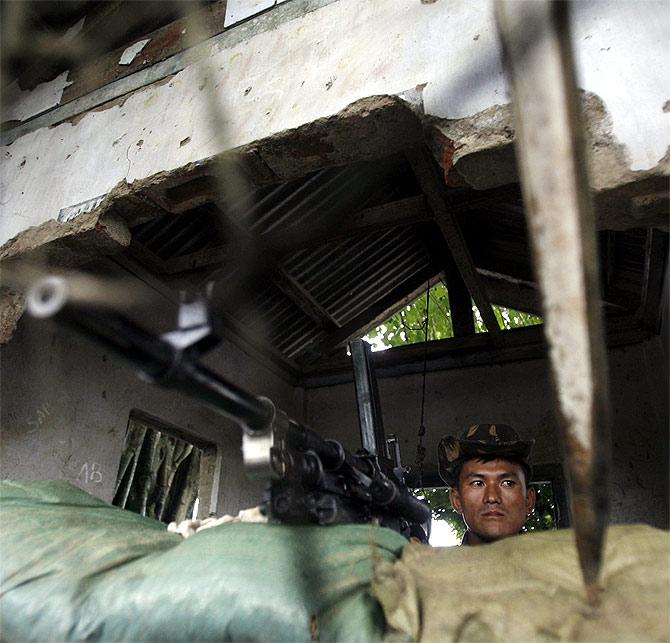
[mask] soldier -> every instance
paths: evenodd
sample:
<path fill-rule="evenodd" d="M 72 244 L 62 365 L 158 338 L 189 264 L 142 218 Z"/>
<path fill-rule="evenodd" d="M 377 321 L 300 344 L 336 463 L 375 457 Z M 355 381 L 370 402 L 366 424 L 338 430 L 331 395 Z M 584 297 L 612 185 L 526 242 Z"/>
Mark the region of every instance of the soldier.
<path fill-rule="evenodd" d="M 462 515 L 467 529 L 461 545 L 476 545 L 488 543 L 519 533 L 526 519 L 534 510 L 536 494 L 535 489 L 529 486 L 531 470 L 528 460 L 534 441 L 522 441 L 512 427 L 502 424 L 480 424 L 463 431 L 459 437 L 444 436 L 438 446 L 438 462 L 440 477 L 450 486 L 450 498 L 453 508 Z"/>

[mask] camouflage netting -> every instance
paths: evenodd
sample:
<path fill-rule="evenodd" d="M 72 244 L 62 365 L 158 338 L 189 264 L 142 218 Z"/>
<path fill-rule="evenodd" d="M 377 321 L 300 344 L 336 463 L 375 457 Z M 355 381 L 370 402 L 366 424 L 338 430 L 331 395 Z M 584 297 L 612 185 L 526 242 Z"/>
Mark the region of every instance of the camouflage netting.
<path fill-rule="evenodd" d="M 391 530 L 365 525 L 348 525 L 332 527 L 229 524 L 210 529 L 186 539 L 168 532 L 162 523 L 107 504 L 64 482 L 4 482 L 0 482 L 0 621 L 2 641 L 63 641 L 67 640 L 138 641 L 211 641 L 234 640 L 261 641 L 380 641 L 384 631 L 383 613 L 370 591 L 374 561 L 397 560 L 407 540 Z"/>
<path fill-rule="evenodd" d="M 601 583 L 603 588 L 601 605 L 593 610 L 586 604 L 572 530 L 537 533 L 512 538 L 487 546 L 435 549 L 414 545 L 406 546 L 401 561 L 380 563 L 377 567 L 377 578 L 373 588 L 383 607 L 388 623 L 396 632 L 389 635 L 389 640 L 441 641 L 670 641 L 670 535 L 664 531 L 641 525 L 609 527 Z"/>

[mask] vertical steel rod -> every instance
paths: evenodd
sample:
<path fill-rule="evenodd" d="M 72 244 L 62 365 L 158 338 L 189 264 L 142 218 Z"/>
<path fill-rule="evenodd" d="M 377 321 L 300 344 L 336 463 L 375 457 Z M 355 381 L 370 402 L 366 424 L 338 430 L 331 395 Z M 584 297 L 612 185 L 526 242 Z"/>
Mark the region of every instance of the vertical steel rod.
<path fill-rule="evenodd" d="M 351 341 L 349 345 L 352 358 L 356 396 L 360 427 L 362 447 L 372 454 L 384 459 L 389 457 L 384 430 L 377 383 L 372 362 L 370 357 L 371 347 L 365 340 L 356 339 Z"/>

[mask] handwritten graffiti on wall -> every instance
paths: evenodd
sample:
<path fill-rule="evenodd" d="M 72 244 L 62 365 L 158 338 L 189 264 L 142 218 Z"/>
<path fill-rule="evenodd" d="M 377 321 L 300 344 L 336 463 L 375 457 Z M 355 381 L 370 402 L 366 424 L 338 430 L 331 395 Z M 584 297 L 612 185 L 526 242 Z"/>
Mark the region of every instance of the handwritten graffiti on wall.
<path fill-rule="evenodd" d="M 94 462 L 90 463 L 86 462 L 81 467 L 78 475 L 77 476 L 77 480 L 86 484 L 101 484 L 103 481 L 103 475 L 99 463 Z"/>

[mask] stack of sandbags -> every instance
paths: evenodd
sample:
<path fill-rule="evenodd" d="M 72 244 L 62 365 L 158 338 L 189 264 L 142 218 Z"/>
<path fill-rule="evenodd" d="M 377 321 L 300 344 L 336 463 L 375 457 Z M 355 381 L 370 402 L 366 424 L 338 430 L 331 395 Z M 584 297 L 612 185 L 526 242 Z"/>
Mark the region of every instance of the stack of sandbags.
<path fill-rule="evenodd" d="M 426 642 L 475 641 L 670 641 L 670 535 L 664 531 L 640 525 L 610 527 L 607 533 L 601 582 L 600 606 L 594 608 L 587 605 L 572 530 L 552 531 L 518 536 L 485 546 L 433 549 L 417 545 L 407 545 L 400 562 L 384 561 L 378 565 L 374 590 L 381 602 L 389 625 L 400 638 Z"/>
<path fill-rule="evenodd" d="M 107 504 L 64 482 L 4 482 L 0 483 L 0 611 L 2 639 L 9 641 L 80 640 L 131 641 L 154 640 L 187 641 L 243 640 L 252 641 L 369 641 L 382 639 L 385 623 L 380 607 L 369 591 L 375 562 L 396 560 L 407 541 L 391 530 L 363 525 L 328 527 L 255 524 L 226 524 L 200 532 L 185 540 L 166 529 L 166 525 Z"/>

